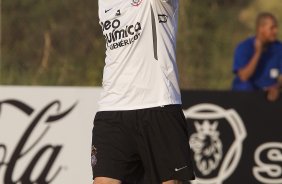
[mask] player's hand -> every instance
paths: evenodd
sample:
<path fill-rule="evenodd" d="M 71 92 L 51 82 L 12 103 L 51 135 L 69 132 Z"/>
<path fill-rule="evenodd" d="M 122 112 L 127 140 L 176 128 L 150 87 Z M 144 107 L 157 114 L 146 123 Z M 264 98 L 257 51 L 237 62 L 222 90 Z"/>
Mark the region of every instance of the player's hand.
<path fill-rule="evenodd" d="M 254 45 L 255 49 L 255 52 L 261 54 L 263 50 L 264 44 L 263 43 L 260 39 L 256 38 Z"/>
<path fill-rule="evenodd" d="M 275 86 L 273 87 L 271 87 L 268 89 L 267 98 L 270 102 L 274 102 L 278 100 L 280 96 L 280 92 L 279 87 Z"/>

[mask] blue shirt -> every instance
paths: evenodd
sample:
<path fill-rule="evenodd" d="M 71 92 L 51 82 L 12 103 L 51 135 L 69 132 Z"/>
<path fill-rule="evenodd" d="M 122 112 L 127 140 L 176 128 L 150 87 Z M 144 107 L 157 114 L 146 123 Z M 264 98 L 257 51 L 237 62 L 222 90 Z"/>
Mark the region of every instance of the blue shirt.
<path fill-rule="evenodd" d="M 238 91 L 248 91 L 261 90 L 274 85 L 277 84 L 278 75 L 282 75 L 282 43 L 278 41 L 273 43 L 269 44 L 263 52 L 258 63 L 256 70 L 252 77 L 246 82 L 242 81 L 237 74 L 239 70 L 245 67 L 249 63 L 255 52 L 254 44 L 255 42 L 255 37 L 251 37 L 239 44 L 235 52 L 233 70 L 236 76 L 233 82 L 233 90 Z"/>

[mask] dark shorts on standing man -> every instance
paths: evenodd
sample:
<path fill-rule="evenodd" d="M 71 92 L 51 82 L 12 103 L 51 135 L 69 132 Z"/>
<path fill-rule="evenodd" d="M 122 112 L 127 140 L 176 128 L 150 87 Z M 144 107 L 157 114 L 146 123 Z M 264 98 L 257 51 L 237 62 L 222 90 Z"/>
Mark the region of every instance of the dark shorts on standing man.
<path fill-rule="evenodd" d="M 120 180 L 127 183 L 138 184 L 136 183 L 153 184 L 159 184 L 164 181 L 173 180 L 187 181 L 194 179 L 192 164 L 190 156 L 190 149 L 188 141 L 188 133 L 186 121 L 182 110 L 181 105 L 167 105 L 167 106 L 125 111 L 101 111 L 97 112 L 94 120 L 94 124 L 92 140 L 92 157 L 91 157 L 93 173 L 93 179 L 97 177 L 106 177 Z"/>

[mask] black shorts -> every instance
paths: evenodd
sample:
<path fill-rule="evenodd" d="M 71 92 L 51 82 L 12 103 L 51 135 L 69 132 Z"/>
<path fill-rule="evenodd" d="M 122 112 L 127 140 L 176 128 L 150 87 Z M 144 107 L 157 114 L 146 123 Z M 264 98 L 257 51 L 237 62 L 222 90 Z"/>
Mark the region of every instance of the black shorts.
<path fill-rule="evenodd" d="M 91 159 L 93 174 L 93 179 L 97 177 L 105 177 L 117 179 L 127 183 L 138 184 L 136 183 L 153 184 L 159 184 L 162 182 L 170 180 L 188 181 L 195 179 L 190 154 L 190 147 L 188 141 L 188 133 L 186 121 L 182 110 L 181 105 L 167 105 L 167 106 L 142 109 L 125 111 L 101 111 L 97 112 L 94 121 L 94 127 L 92 133 L 92 150 Z"/>

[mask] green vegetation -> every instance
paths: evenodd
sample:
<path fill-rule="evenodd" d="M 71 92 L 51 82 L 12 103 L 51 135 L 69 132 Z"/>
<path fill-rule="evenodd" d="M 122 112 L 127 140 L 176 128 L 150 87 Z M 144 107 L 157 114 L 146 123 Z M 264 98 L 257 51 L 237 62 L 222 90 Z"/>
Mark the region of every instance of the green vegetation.
<path fill-rule="evenodd" d="M 105 46 L 97 16 L 97 0 L 70 0 L 66 1 L 44 0 L 33 0 L 11 1 L 2 1 L 2 43 L 1 48 L 2 56 L 0 62 L 0 84 L 5 85 L 55 85 L 96 86 L 101 84 L 104 61 Z M 179 28 L 177 53 L 181 88 L 200 89 L 228 89 L 233 76 L 231 70 L 234 50 L 238 42 L 253 34 L 253 25 L 256 14 L 262 11 L 271 11 L 282 21 L 281 0 L 235 0 L 207 0 L 203 1 L 195 0 L 180 0 Z"/>

